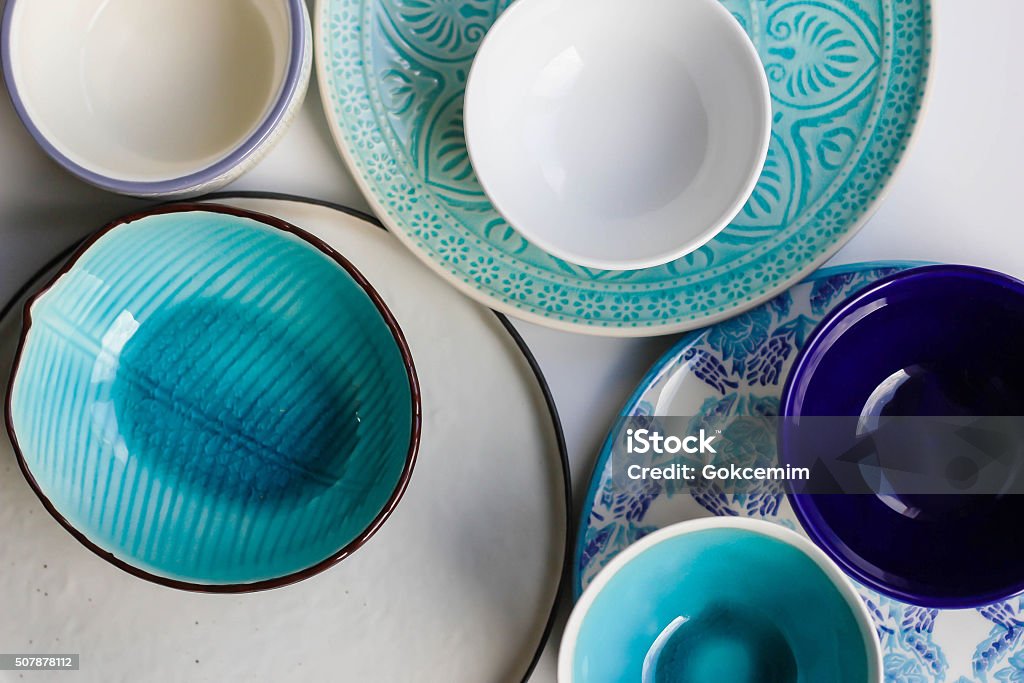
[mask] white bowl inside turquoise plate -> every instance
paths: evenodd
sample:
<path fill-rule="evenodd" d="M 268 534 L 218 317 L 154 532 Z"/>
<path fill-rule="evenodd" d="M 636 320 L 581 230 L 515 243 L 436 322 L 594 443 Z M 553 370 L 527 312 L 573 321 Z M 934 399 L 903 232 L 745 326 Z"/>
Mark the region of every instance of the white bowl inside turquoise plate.
<path fill-rule="evenodd" d="M 465 109 L 466 139 L 472 163 L 487 196 L 504 218 L 528 240 L 552 255 L 583 266 L 611 270 L 641 269 L 676 260 L 707 243 L 733 220 L 752 193 L 765 162 L 771 129 L 771 102 L 766 75 L 756 50 L 739 23 L 717 0 L 518 0 L 494 24 L 477 53 L 468 81 Z"/>

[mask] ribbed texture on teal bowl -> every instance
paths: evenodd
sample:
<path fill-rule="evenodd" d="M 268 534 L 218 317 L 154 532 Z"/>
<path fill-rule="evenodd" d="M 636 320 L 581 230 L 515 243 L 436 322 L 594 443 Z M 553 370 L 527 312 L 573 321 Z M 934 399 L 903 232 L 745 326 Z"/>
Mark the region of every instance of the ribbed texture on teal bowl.
<path fill-rule="evenodd" d="M 337 261 L 300 236 L 247 217 L 203 211 L 152 214 L 103 233 L 29 308 L 30 320 L 12 383 L 8 416 L 24 465 L 42 496 L 89 542 L 132 567 L 171 580 L 207 585 L 248 584 L 293 575 L 326 561 L 374 526 L 409 472 L 414 425 L 414 383 L 398 340 L 370 295 Z"/>

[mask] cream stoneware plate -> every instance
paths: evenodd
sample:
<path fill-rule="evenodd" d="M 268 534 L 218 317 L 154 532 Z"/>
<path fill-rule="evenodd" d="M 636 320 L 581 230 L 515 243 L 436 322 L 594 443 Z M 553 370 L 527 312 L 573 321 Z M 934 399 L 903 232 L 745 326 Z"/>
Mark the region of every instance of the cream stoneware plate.
<path fill-rule="evenodd" d="M 464 138 L 464 96 L 469 71 L 480 42 L 509 0 L 318 0 L 314 18 L 318 74 L 325 110 L 338 146 L 377 215 L 416 255 L 461 290 L 492 307 L 533 322 L 565 330 L 616 336 L 647 336 L 694 329 L 729 318 L 780 293 L 829 258 L 862 226 L 883 198 L 913 136 L 926 97 L 931 61 L 932 13 L 930 0 L 725 0 L 724 5 L 749 34 L 768 75 L 774 122 L 765 167 L 749 201 L 730 225 L 703 247 L 679 260 L 645 270 L 611 271 L 577 266 L 547 254 L 510 227 L 490 203 L 474 173 Z M 607 164 L 618 163 L 624 152 L 610 139 L 595 135 L 591 143 Z M 608 82 L 626 98 L 629 88 Z M 624 13 L 636 3 L 622 2 Z"/>
<path fill-rule="evenodd" d="M 267 680 L 436 681 L 521 681 L 544 639 L 565 556 L 567 503 L 560 430 L 541 384 L 523 350 L 492 312 L 460 296 L 408 253 L 391 235 L 366 221 L 331 208 L 304 202 L 247 198 L 217 201 L 271 214 L 306 229 L 345 255 L 372 281 L 404 329 L 420 375 L 424 413 L 421 458 L 403 503 L 380 533 L 348 561 L 297 585 L 257 594 L 214 596 L 167 590 L 124 573 L 82 547 L 48 515 L 21 476 L 5 433 L 0 440 L 0 520 L 6 539 L 0 546 L 0 601 L 8 618 L 0 619 L 0 652 L 80 652 L 82 681 L 134 680 L 163 670 L 192 681 Z M 19 310 L 0 321 L 0 371 L 5 385 L 20 325 Z"/>
<path fill-rule="evenodd" d="M 809 333 L 830 310 L 859 289 L 884 276 L 917 264 L 875 263 L 825 269 L 772 300 L 732 320 L 685 336 L 647 375 L 621 413 L 641 421 L 652 416 L 680 416 L 721 427 L 723 439 L 744 445 L 740 451 L 753 467 L 776 463 L 776 433 L 770 422 L 735 421 L 736 416 L 777 416 L 781 391 L 793 359 Z M 941 610 L 910 606 L 858 585 L 881 640 L 886 683 L 1005 683 L 1024 681 L 1024 599 L 1018 598 L 973 610 Z M 584 505 L 574 565 L 573 587 L 576 595 L 593 580 L 599 569 L 644 535 L 679 521 L 712 515 L 738 516 L 772 521 L 799 531 L 800 527 L 786 499 L 766 485 L 731 494 L 712 486 L 686 491 L 667 481 L 639 481 L 623 487 L 612 473 L 611 445 L 618 434 L 621 422 L 613 430 L 598 461 Z M 1007 555 L 1020 550 L 1006 547 Z"/>

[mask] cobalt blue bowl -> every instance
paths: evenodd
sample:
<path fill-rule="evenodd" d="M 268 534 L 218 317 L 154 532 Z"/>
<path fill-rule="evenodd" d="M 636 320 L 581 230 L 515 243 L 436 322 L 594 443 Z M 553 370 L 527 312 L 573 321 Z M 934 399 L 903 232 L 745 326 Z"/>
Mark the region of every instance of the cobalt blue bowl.
<path fill-rule="evenodd" d="M 833 476 L 792 490 L 789 499 L 804 529 L 849 575 L 877 591 L 904 602 L 935 608 L 969 608 L 999 601 L 1024 592 L 1024 494 L 1024 448 L 1024 283 L 999 273 L 968 266 L 941 265 L 911 269 L 876 282 L 841 304 L 820 323 L 796 358 L 782 395 L 779 448 L 782 464 L 817 467 Z M 985 470 L 994 466 L 995 482 Z"/>
<path fill-rule="evenodd" d="M 26 305 L 24 328 L 7 400 L 7 425 L 24 474 L 51 514 L 87 547 L 130 573 L 173 587 L 214 592 L 237 592 L 276 587 L 310 576 L 356 551 L 384 522 L 407 487 L 419 442 L 420 398 L 411 356 L 398 324 L 371 286 L 347 260 L 309 234 L 277 219 L 228 207 L 177 205 L 133 216 L 107 227 L 83 246 L 49 285 Z"/>

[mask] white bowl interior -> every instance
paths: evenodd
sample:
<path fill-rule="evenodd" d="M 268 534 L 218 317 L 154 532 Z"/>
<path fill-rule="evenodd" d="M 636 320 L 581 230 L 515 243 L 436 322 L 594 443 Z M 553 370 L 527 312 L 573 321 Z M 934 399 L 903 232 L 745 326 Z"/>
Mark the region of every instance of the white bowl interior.
<path fill-rule="evenodd" d="M 50 145 L 79 166 L 111 179 L 142 182 L 176 179 L 207 168 L 243 144 L 267 116 L 285 83 L 291 42 L 287 4 L 277 0 L 21 0 L 13 10 L 11 37 L 11 63 L 17 90 L 27 113 Z"/>
<path fill-rule="evenodd" d="M 519 0 L 496 22 L 476 57 L 468 84 L 466 110 L 467 141 L 476 172 L 498 211 L 529 240 L 556 256 L 584 265 L 608 269 L 648 267 L 675 259 L 703 245 L 734 218 L 754 188 L 767 152 L 771 111 L 767 81 L 756 51 L 738 23 L 716 0 L 642 0 Z"/>

